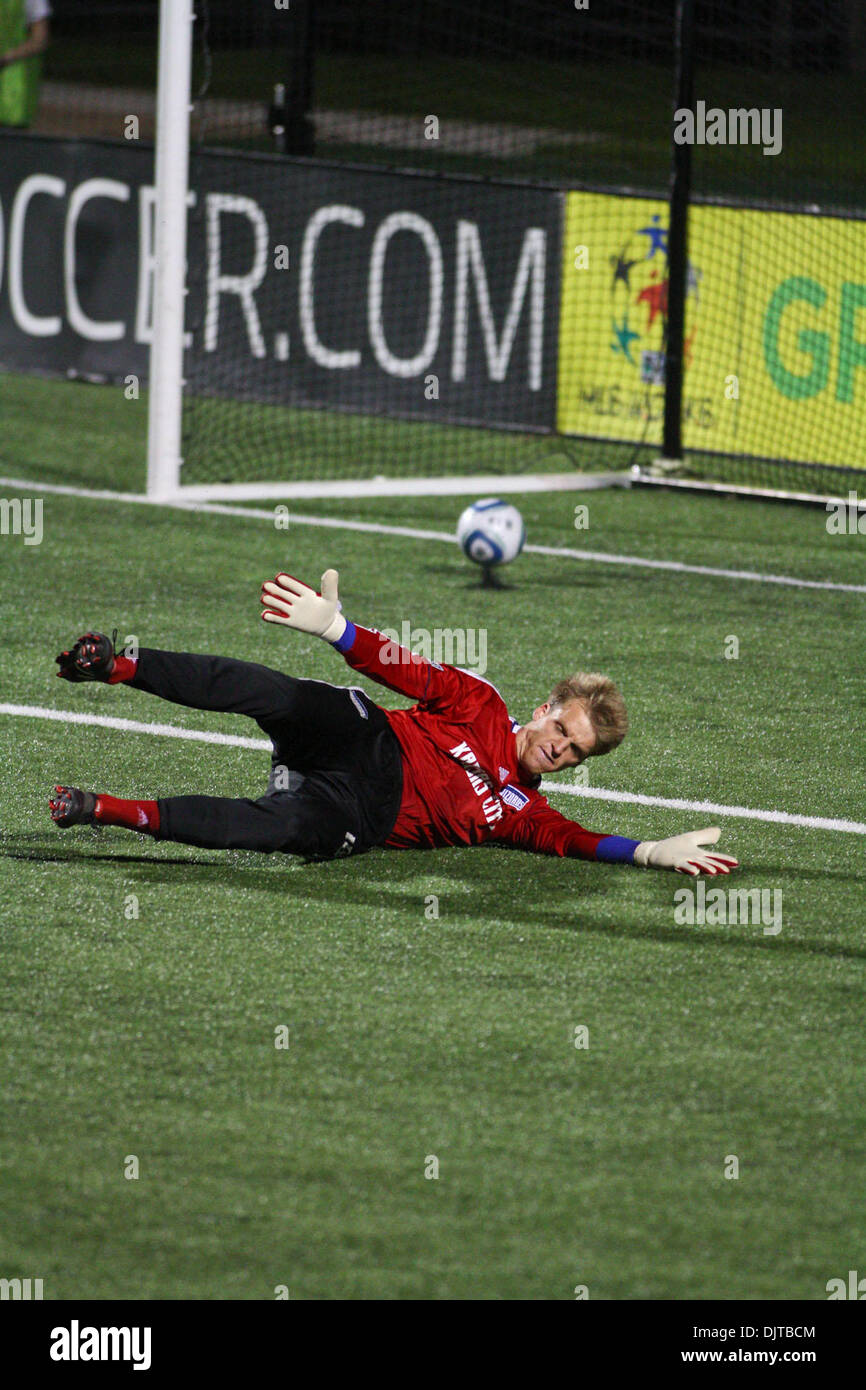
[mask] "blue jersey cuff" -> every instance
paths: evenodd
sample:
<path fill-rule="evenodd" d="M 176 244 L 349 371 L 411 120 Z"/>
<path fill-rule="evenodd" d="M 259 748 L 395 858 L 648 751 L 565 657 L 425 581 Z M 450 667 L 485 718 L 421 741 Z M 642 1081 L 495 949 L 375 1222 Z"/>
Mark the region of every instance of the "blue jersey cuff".
<path fill-rule="evenodd" d="M 356 633 L 356 629 L 354 624 L 347 620 L 346 627 L 341 637 L 336 641 L 332 643 L 335 649 L 343 653 L 351 649 L 354 644 Z"/>
<path fill-rule="evenodd" d="M 620 836 L 612 835 L 601 840 L 596 847 L 595 856 L 597 860 L 607 862 L 633 863 L 635 850 L 640 841 Z"/>

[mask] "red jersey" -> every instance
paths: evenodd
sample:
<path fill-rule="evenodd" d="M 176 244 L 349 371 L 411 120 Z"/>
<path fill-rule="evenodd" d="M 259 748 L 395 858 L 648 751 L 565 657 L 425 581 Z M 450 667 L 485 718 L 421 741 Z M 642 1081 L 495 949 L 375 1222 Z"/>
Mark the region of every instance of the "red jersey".
<path fill-rule="evenodd" d="M 483 678 L 457 668 L 428 661 L 376 631 L 351 624 L 337 646 L 351 667 L 376 681 L 417 701 L 411 708 L 384 711 L 403 753 L 403 792 L 398 818 L 386 843 L 391 848 L 426 848 L 484 843 L 493 840 L 544 853 L 595 859 L 597 845 L 608 836 L 591 832 L 556 811 L 537 789 L 541 778 L 524 776 L 518 765 L 515 733 L 520 725 L 510 717 L 499 691 Z"/>

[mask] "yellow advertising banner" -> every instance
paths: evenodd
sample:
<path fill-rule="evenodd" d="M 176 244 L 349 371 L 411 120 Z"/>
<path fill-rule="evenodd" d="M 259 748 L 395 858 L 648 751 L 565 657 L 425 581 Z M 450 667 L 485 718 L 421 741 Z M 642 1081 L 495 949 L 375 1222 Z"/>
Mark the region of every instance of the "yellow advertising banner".
<path fill-rule="evenodd" d="M 683 401 L 683 442 L 686 448 L 775 459 L 866 467 L 866 223 L 820 216 L 701 206 L 690 209 Z M 567 196 L 561 307 L 557 418 L 559 432 L 610 439 L 659 441 L 663 411 L 664 339 L 667 308 L 667 203 L 648 199 L 576 192 Z"/>

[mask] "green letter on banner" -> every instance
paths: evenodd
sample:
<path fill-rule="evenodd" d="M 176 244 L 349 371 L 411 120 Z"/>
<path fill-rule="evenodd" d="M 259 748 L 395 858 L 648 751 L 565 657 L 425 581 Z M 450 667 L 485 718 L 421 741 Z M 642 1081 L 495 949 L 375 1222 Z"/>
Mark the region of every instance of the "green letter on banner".
<path fill-rule="evenodd" d="M 795 301 L 805 301 L 820 309 L 826 301 L 826 293 L 819 283 L 808 277 L 797 276 L 787 279 L 778 286 L 771 299 L 764 319 L 763 344 L 767 368 L 778 390 L 790 400 L 802 400 L 818 394 L 827 384 L 829 372 L 829 344 L 827 334 L 813 329 L 800 329 L 797 338 L 798 347 L 803 353 L 813 355 L 813 368 L 807 375 L 798 375 L 788 370 L 779 355 L 778 340 L 782 316 L 786 308 Z"/>

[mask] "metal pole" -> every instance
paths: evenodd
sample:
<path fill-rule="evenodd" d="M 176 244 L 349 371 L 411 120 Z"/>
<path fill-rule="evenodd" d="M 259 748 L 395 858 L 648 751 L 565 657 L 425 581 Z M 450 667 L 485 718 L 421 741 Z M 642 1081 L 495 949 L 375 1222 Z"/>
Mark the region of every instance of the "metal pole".
<path fill-rule="evenodd" d="M 295 0 L 285 15 L 289 26 L 289 70 L 287 75 L 283 145 L 285 154 L 307 156 L 314 154 L 315 129 L 309 114 L 312 102 L 313 56 L 314 51 L 312 6 L 309 0 Z"/>
<path fill-rule="evenodd" d="M 672 168 L 670 190 L 668 242 L 668 310 L 665 361 L 665 392 L 663 450 L 664 460 L 679 460 L 683 454 L 681 432 L 684 353 L 685 302 L 688 264 L 688 211 L 691 192 L 692 152 L 690 144 L 677 144 L 672 138 Z M 674 110 L 694 107 L 694 0 L 678 0 L 676 19 L 676 68 Z"/>

